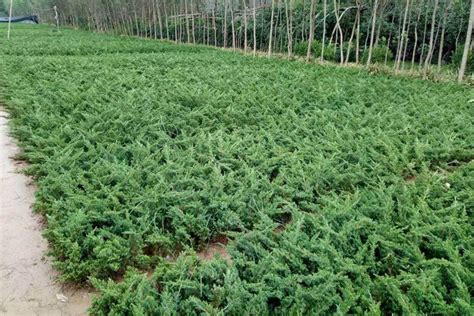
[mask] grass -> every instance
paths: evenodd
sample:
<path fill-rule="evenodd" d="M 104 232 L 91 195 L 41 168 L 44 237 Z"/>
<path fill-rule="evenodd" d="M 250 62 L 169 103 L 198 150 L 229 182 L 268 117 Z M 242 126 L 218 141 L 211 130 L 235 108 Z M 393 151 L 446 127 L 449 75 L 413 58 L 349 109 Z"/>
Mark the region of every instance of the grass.
<path fill-rule="evenodd" d="M 418 314 L 471 314 L 473 310 L 474 279 L 473 218 L 474 202 L 473 89 L 467 86 L 372 74 L 362 70 L 246 56 L 199 46 L 181 45 L 68 30 L 54 34 L 48 27 L 14 26 L 12 40 L 0 39 L 0 97 L 12 115 L 11 129 L 23 150 L 21 157 L 30 163 L 25 172 L 36 178 L 38 189 L 34 209 L 47 217 L 45 235 L 51 244 L 51 254 L 65 281 L 90 282 L 101 292 L 90 310 L 94 314 L 316 314 Z M 195 253 L 216 239 L 225 241 L 231 260 L 217 257 L 209 261 L 200 259 Z M 122 282 L 111 281 L 124 274 Z"/>

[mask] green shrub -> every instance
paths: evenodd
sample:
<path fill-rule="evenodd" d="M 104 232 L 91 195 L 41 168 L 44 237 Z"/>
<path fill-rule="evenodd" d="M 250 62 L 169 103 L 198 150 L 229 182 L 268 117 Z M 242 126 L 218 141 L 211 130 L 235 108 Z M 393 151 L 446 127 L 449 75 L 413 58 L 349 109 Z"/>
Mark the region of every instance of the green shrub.
<path fill-rule="evenodd" d="M 307 51 L 308 43 L 309 42 L 305 41 L 304 42 L 300 42 L 295 45 L 294 49 L 294 53 L 297 55 L 302 56 L 307 56 Z M 312 41 L 311 48 L 311 54 L 313 58 L 317 58 L 321 57 L 322 43 L 316 40 Z M 336 53 L 334 46 L 330 46 L 326 44 L 324 50 L 324 60 L 331 61 L 335 61 Z"/>
<path fill-rule="evenodd" d="M 276 224 L 269 218 L 263 220 L 252 232 L 241 234 L 227 246 L 232 259 L 232 264 L 218 258 L 208 262 L 199 260 L 192 254 L 184 253 L 173 262 L 162 261 L 150 281 L 141 273 L 128 273 L 123 283 L 101 283 L 99 290 L 104 294 L 94 302 L 94 311 L 101 315 L 114 314 L 132 314 L 137 304 L 143 308 L 154 308 L 149 315 L 160 315 L 170 309 L 180 315 L 208 314 L 249 315 L 292 315 L 296 309 L 301 315 L 330 314 L 337 310 L 342 315 L 380 314 L 387 315 L 421 315 L 425 314 L 446 315 L 472 315 L 469 290 L 474 284 L 474 275 L 470 268 L 473 257 L 469 219 L 463 204 L 469 201 L 470 186 L 462 178 L 474 176 L 474 170 L 468 166 L 461 166 L 444 178 L 444 184 L 430 171 L 408 185 L 404 181 L 385 187 L 360 189 L 355 195 L 333 196 L 322 215 L 295 211 L 292 223 L 287 223 L 284 229 L 275 233 Z M 428 194 L 425 201 L 418 200 L 422 194 Z M 445 183 L 450 183 L 449 191 Z"/>
<path fill-rule="evenodd" d="M 97 315 L 226 314 L 236 315 L 389 314 L 472 315 L 473 263 L 473 164 L 471 87 L 370 74 L 362 70 L 330 66 L 310 66 L 279 59 L 251 58 L 214 49 L 64 30 L 61 37 L 51 35 L 48 26 L 15 26 L 23 35 L 0 41 L 0 96 L 11 114 L 11 133 L 16 137 L 29 166 L 27 170 L 37 181 L 35 209 L 48 217 L 46 235 L 55 264 L 65 280 L 78 281 L 92 280 L 101 293 L 90 312 Z M 191 253 L 225 235 L 231 263 L 221 259 L 202 261 Z M 122 283 L 102 281 L 130 270 Z M 144 271 L 156 270 L 151 279 Z"/>
<path fill-rule="evenodd" d="M 355 62 L 356 58 L 356 50 L 355 43 L 353 42 L 350 47 L 351 49 L 349 56 L 349 62 Z M 347 55 L 347 51 L 349 47 L 349 42 L 344 42 L 343 45 L 343 56 L 345 62 Z M 335 61 L 339 62 L 340 60 L 340 58 L 341 50 L 339 45 L 336 50 L 335 57 Z"/>
<path fill-rule="evenodd" d="M 462 46 L 459 46 L 453 54 L 452 59 L 452 66 L 456 68 L 456 70 L 458 70 L 460 66 L 462 59 L 464 48 L 463 44 Z M 466 65 L 466 73 L 474 73 L 474 54 L 472 50 L 469 50 L 469 52 Z"/>
<path fill-rule="evenodd" d="M 374 47 L 373 48 L 372 50 L 371 63 L 384 63 L 385 61 L 386 55 L 387 57 L 387 61 L 389 61 L 393 59 L 394 58 L 393 53 L 389 48 L 387 54 L 387 46 L 382 44 L 383 45 L 378 45 Z M 364 52 L 363 55 L 362 60 L 365 64 L 367 62 L 369 50 L 368 51 L 368 47 Z"/>
<path fill-rule="evenodd" d="M 100 296 L 94 298 L 92 306 L 88 312 L 92 315 L 153 315 L 160 307 L 159 295 L 154 287 L 152 282 L 148 279 L 146 274 L 140 273 L 135 269 L 131 269 L 125 274 L 123 282 L 116 283 L 111 280 L 106 281 L 95 279 L 92 282 L 95 288 L 100 291 Z"/>
<path fill-rule="evenodd" d="M 308 42 L 306 41 L 304 42 L 299 42 L 294 45 L 294 54 L 300 56 L 306 56 L 307 52 L 307 50 Z"/>

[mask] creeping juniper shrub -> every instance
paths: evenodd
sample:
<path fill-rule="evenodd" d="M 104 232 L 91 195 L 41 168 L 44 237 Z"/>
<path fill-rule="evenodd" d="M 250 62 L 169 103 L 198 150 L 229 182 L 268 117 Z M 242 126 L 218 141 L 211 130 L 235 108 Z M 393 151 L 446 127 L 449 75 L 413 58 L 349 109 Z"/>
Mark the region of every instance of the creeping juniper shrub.
<path fill-rule="evenodd" d="M 474 163 L 472 89 L 462 86 L 372 74 L 359 69 L 346 69 L 262 58 L 251 58 L 208 48 L 63 30 L 61 38 L 50 33 L 46 27 L 15 26 L 15 35 L 10 42 L 0 38 L 0 97 L 11 114 L 11 130 L 23 150 L 21 157 L 30 162 L 26 172 L 37 180 L 35 210 L 47 216 L 46 234 L 55 264 L 65 280 L 78 281 L 90 280 L 100 292 L 90 311 L 96 315 L 213 314 L 427 314 L 472 315 L 472 295 L 474 287 L 473 258 Z M 228 238 L 227 250 L 231 259 L 199 260 L 194 254 L 209 242 L 222 235 Z M 125 274 L 122 283 L 107 279 Z M 150 277 L 144 271 L 155 271 Z"/>

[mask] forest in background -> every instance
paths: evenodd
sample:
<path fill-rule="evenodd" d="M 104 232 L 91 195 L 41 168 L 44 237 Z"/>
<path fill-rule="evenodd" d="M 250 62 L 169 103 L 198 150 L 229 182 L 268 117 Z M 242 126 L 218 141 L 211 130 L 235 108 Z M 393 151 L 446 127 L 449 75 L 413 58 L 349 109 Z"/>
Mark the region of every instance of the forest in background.
<path fill-rule="evenodd" d="M 134 1 L 115 0 L 15 0 L 15 14 L 37 14 L 42 21 L 54 22 L 54 5 L 59 13 L 59 24 L 97 31 L 190 43 L 210 45 L 244 50 L 249 52 L 284 53 L 290 57 L 294 55 L 304 56 L 308 59 L 317 58 L 346 64 L 351 62 L 367 64 L 380 63 L 391 66 L 397 72 L 405 69 L 422 71 L 425 76 L 434 71 L 440 71 L 443 65 L 449 65 L 451 70 L 457 71 L 461 62 L 468 29 L 470 1 L 466 0 L 282 0 L 141 0 Z M 471 39 L 466 69 L 467 74 L 472 74 L 474 67 L 473 41 Z M 7 1 L 3 2 L 3 11 L 7 11 Z"/>

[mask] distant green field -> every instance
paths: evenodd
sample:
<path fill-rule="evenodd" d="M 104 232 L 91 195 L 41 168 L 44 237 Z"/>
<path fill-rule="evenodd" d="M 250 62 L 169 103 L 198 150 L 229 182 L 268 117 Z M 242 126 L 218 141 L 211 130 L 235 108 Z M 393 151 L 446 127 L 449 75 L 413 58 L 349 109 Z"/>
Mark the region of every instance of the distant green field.
<path fill-rule="evenodd" d="M 51 245 L 51 254 L 65 281 L 91 281 L 101 292 L 90 311 L 97 315 L 208 314 L 251 315 L 352 314 L 473 314 L 474 276 L 474 89 L 465 86 L 370 74 L 362 70 L 310 65 L 295 61 L 248 57 L 215 49 L 67 30 L 56 33 L 45 27 L 14 25 L 11 41 L 6 41 L 4 25 L 0 26 L 0 99 L 12 115 L 11 129 L 23 150 L 21 157 L 30 163 L 26 171 L 38 181 L 35 210 L 47 216 L 45 234 Z M 195 254 L 217 239 L 225 243 L 230 259 L 201 260 Z M 105 281 L 117 278 L 125 274 L 122 282 Z"/>

